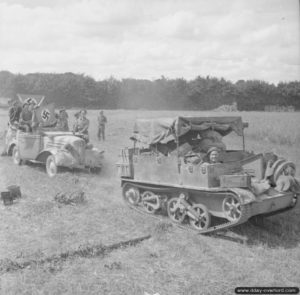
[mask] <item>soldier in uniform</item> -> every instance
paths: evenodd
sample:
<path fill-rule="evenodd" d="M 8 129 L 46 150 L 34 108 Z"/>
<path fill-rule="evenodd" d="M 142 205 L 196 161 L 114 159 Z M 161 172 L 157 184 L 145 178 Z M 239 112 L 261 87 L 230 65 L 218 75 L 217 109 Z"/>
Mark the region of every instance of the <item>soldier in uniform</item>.
<path fill-rule="evenodd" d="M 208 163 L 212 164 L 223 163 L 220 160 L 220 149 L 216 147 L 211 147 L 208 151 L 206 157 L 206 161 L 207 159 Z"/>
<path fill-rule="evenodd" d="M 64 108 L 62 108 L 59 112 L 57 119 L 56 128 L 62 131 L 69 131 L 68 119 L 68 115 Z"/>
<path fill-rule="evenodd" d="M 87 143 L 89 140 L 89 135 L 88 131 L 89 125 L 89 121 L 86 117 L 87 110 L 81 110 L 79 114 L 78 118 L 75 123 L 73 127 L 73 131 L 74 133 L 77 132 L 83 135 L 83 137 Z"/>
<path fill-rule="evenodd" d="M 104 142 L 105 140 L 105 124 L 107 123 L 107 119 L 105 115 L 104 114 L 103 110 L 101 110 L 99 114 L 97 120 L 98 118 L 98 130 L 97 134 L 98 140 L 101 140 L 101 136 Z"/>
<path fill-rule="evenodd" d="M 22 113 L 22 108 L 19 104 L 18 101 L 14 101 L 12 105 L 9 109 L 9 121 L 10 125 L 14 125 L 19 122 L 21 111 Z"/>
<path fill-rule="evenodd" d="M 30 132 L 32 131 L 32 127 L 34 110 L 34 104 L 32 103 L 25 102 L 23 106 L 23 108 L 20 115 L 19 124 L 19 128 L 24 131 L 26 132 Z"/>
<path fill-rule="evenodd" d="M 19 120 L 22 109 L 23 108 L 19 105 L 18 101 L 14 101 L 9 109 L 8 116 L 9 114 L 9 119 L 7 131 L 6 129 L 5 134 L 5 143 L 4 148 L 1 154 L 2 156 L 7 155 L 7 153 L 6 149 L 9 142 L 15 137 L 16 137 L 16 132 L 19 124 Z"/>

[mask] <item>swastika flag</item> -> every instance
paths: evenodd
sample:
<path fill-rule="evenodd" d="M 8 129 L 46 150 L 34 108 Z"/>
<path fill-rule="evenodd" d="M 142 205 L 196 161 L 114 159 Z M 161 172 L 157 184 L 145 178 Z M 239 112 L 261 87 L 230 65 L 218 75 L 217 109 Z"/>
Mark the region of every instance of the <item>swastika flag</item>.
<path fill-rule="evenodd" d="M 39 123 L 42 123 L 46 125 L 54 123 L 55 119 L 55 115 L 54 104 L 52 103 L 47 105 L 38 107 L 36 110 L 36 116 Z"/>

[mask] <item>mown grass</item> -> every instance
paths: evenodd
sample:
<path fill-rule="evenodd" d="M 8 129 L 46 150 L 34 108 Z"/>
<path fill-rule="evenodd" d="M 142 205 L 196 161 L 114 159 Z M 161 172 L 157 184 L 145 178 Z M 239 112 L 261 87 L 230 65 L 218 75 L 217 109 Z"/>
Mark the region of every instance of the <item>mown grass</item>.
<path fill-rule="evenodd" d="M 105 150 L 105 164 L 101 173 L 97 175 L 76 171 L 65 171 L 52 180 L 47 177 L 42 165 L 13 166 L 11 158 L 0 157 L 1 185 L 16 184 L 21 186 L 23 198 L 12 206 L 6 208 L 0 203 L 0 261 L 7 259 L 18 262 L 31 261 L 43 261 L 49 257 L 68 252 L 73 253 L 90 245 L 108 245 L 150 234 L 151 238 L 131 247 L 120 248 L 107 254 L 93 257 L 78 257 L 52 263 L 31 264 L 26 269 L 2 273 L 0 277 L 0 294 L 7 294 L 191 294 L 233 294 L 235 286 L 300 286 L 300 270 L 298 266 L 300 259 L 300 236 L 299 205 L 292 211 L 268 218 L 260 228 L 247 223 L 235 228 L 234 232 L 248 237 L 248 244 L 241 244 L 214 237 L 197 235 L 182 231 L 168 222 L 161 222 L 130 210 L 122 201 L 119 181 L 114 164 L 118 159 L 118 152 L 121 147 L 132 145 L 129 139 L 135 117 L 153 117 L 176 116 L 179 112 L 121 111 L 106 111 L 109 122 L 107 128 L 107 139 L 104 143 L 96 141 L 96 114 L 92 111 L 87 112 L 91 122 L 90 135 L 96 146 Z M 298 114 L 268 113 L 242 113 L 243 119 L 251 124 L 246 132 L 246 144 L 251 151 L 267 151 L 272 150 L 292 160 L 300 167 L 299 130 L 300 119 Z M 85 192 L 86 202 L 75 206 L 59 204 L 53 199 L 58 192 L 68 192 L 79 189 Z M 5 127 L 5 114 L 0 112 L 0 126 Z M 181 115 L 198 115 L 200 112 L 180 112 Z M 280 141 L 280 135 L 289 137 L 290 141 Z M 268 140 L 260 130 L 268 130 Z M 233 146 L 242 143 L 233 139 Z"/>

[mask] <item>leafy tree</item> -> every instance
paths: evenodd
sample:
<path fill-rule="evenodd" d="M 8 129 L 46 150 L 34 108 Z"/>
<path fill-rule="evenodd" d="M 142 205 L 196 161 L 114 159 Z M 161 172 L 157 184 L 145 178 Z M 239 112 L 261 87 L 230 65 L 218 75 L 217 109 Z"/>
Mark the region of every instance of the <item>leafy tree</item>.
<path fill-rule="evenodd" d="M 192 80 L 188 81 L 182 78 L 170 79 L 162 76 L 158 79 L 152 81 L 144 79 L 126 79 L 118 80 L 113 77 L 100 81 L 96 81 L 91 77 L 81 74 L 67 73 L 59 74 L 49 73 L 13 74 L 7 71 L 0 71 L 0 96 L 15 98 L 17 93 L 40 94 L 45 95 L 48 102 L 54 102 L 57 106 L 99 108 L 150 109 L 184 109 L 207 110 L 216 108 L 222 105 L 237 103 L 238 110 L 264 110 L 265 105 L 274 105 L 293 106 L 300 110 L 300 81 L 280 82 L 277 86 L 260 80 L 240 80 L 235 83 L 226 80 L 208 76 L 204 77 L 199 76 Z"/>

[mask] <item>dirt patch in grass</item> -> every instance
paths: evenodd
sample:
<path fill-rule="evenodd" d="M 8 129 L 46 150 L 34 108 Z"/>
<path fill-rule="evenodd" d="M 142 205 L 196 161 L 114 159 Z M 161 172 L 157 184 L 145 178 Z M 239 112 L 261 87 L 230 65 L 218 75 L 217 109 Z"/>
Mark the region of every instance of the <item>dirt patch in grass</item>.
<path fill-rule="evenodd" d="M 21 270 L 26 268 L 39 267 L 45 265 L 49 265 L 53 268 L 56 264 L 60 264 L 67 260 L 74 259 L 80 257 L 89 258 L 101 256 L 104 256 L 111 252 L 121 248 L 132 247 L 145 240 L 150 238 L 152 236 L 149 235 L 137 238 L 119 242 L 111 245 L 106 246 L 102 245 L 81 245 L 78 249 L 65 252 L 46 257 L 41 259 L 34 259 L 22 261 L 12 260 L 8 259 L 0 260 L 0 275 L 3 273 Z"/>

